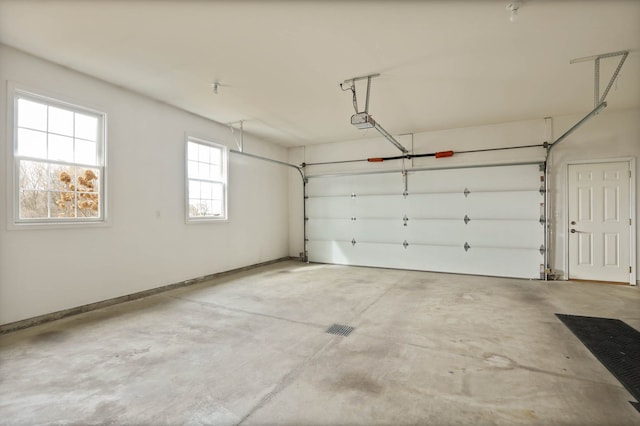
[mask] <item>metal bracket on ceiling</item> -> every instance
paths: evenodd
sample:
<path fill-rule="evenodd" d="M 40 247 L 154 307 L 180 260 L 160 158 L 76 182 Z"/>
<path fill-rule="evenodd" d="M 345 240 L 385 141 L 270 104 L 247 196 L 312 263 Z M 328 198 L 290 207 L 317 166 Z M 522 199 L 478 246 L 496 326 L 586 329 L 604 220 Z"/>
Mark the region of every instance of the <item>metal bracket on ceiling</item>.
<path fill-rule="evenodd" d="M 603 109 L 607 107 L 605 100 L 623 65 L 630 51 L 618 51 L 613 52 L 578 58 L 570 60 L 570 64 L 590 61 L 594 60 L 594 109 L 553 142 L 547 145 L 548 156 L 552 148 L 567 138 L 572 133 L 581 126 L 588 120 L 599 113 Z M 620 60 L 603 94 L 600 97 L 600 61 L 603 59 L 620 56 Z"/>
<path fill-rule="evenodd" d="M 630 51 L 618 51 L 578 58 L 570 60 L 570 64 L 580 63 L 581 62 L 594 61 L 594 109 L 604 102 L 624 63 Z M 600 95 L 600 61 L 603 59 L 621 56 L 620 60 L 609 82 L 601 97 Z"/>
<path fill-rule="evenodd" d="M 239 121 L 227 123 L 229 127 L 239 152 L 243 152 L 244 133 L 243 124 L 244 120 L 239 120 Z M 237 123 L 239 123 L 240 137 L 240 142 L 236 137 L 235 130 L 236 129 L 232 126 Z"/>
<path fill-rule="evenodd" d="M 367 80 L 367 88 L 365 102 L 365 107 L 364 112 L 368 114 L 369 101 L 370 95 L 371 79 L 381 75 L 378 73 L 353 78 L 345 80 L 343 83 L 340 83 L 340 88 L 344 91 L 351 90 L 353 95 L 353 103 L 354 109 L 356 114 L 360 113 L 357 102 L 357 97 L 355 83 L 362 80 Z M 348 84 L 350 85 L 345 89 L 343 85 Z"/>

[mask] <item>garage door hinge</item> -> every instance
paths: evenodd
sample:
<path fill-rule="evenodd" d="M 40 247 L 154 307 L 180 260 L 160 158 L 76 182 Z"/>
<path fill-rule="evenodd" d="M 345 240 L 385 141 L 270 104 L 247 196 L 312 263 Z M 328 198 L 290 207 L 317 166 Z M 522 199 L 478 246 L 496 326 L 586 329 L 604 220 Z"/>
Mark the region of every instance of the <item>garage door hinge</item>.
<path fill-rule="evenodd" d="M 467 243 L 469 242 L 465 242 L 464 248 L 466 252 L 467 251 L 472 247 Z"/>
<path fill-rule="evenodd" d="M 539 249 L 540 254 L 543 255 L 544 255 L 545 251 L 545 246 L 543 245 L 541 245 Z"/>
<path fill-rule="evenodd" d="M 632 273 L 632 268 L 630 265 L 629 269 L 629 273 Z"/>

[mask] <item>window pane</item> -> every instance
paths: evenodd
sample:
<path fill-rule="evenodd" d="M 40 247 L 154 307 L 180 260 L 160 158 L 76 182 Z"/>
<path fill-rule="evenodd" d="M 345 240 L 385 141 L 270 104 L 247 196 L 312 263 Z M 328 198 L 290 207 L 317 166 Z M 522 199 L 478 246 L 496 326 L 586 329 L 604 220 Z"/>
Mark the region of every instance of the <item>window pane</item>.
<path fill-rule="evenodd" d="M 56 160 L 68 162 L 73 162 L 74 156 L 73 147 L 73 139 L 69 137 L 61 136 L 53 134 L 49 134 L 48 154 L 48 158 L 52 160 Z"/>
<path fill-rule="evenodd" d="M 217 183 L 213 185 L 213 194 L 212 199 L 221 200 L 223 199 L 223 184 Z"/>
<path fill-rule="evenodd" d="M 47 191 L 34 191 L 24 190 L 19 193 L 20 200 L 19 205 L 19 218 L 23 219 L 44 218 L 48 218 L 47 197 Z"/>
<path fill-rule="evenodd" d="M 70 166 L 56 165 L 51 165 L 51 168 L 49 184 L 49 189 L 59 191 L 76 191 L 76 180 L 74 171 L 75 167 Z"/>
<path fill-rule="evenodd" d="M 47 158 L 47 146 L 46 133 L 24 129 L 18 129 L 18 155 L 37 158 Z"/>
<path fill-rule="evenodd" d="M 95 192 L 94 193 L 84 192 L 79 192 L 77 195 L 77 211 L 78 217 L 85 217 L 94 218 L 99 217 L 99 194 Z"/>
<path fill-rule="evenodd" d="M 197 178 L 199 175 L 198 167 L 198 163 L 194 161 L 189 161 L 188 164 L 188 177 L 191 178 Z"/>
<path fill-rule="evenodd" d="M 48 131 L 64 135 L 73 136 L 74 125 L 73 124 L 74 117 L 74 113 L 70 111 L 50 106 L 49 110 Z"/>
<path fill-rule="evenodd" d="M 221 216 L 222 214 L 222 201 L 220 200 L 215 200 L 210 202 L 211 214 L 215 216 Z"/>
<path fill-rule="evenodd" d="M 193 142 L 188 142 L 188 150 L 187 159 L 193 161 L 197 161 L 198 159 L 198 144 L 197 144 Z"/>
<path fill-rule="evenodd" d="M 200 198 L 201 185 L 200 182 L 196 181 L 189 181 L 189 198 L 195 199 L 196 198 Z"/>
<path fill-rule="evenodd" d="M 97 141 L 98 121 L 97 117 L 75 113 L 75 137 L 93 141 Z"/>
<path fill-rule="evenodd" d="M 198 163 L 199 171 L 198 177 L 201 179 L 207 179 L 207 180 L 211 179 L 210 166 L 206 163 L 200 163 L 202 162 Z"/>
<path fill-rule="evenodd" d="M 210 160 L 210 154 L 211 148 L 201 144 L 198 144 L 198 161 L 205 163 L 208 163 Z"/>
<path fill-rule="evenodd" d="M 214 214 L 213 212 L 212 201 L 210 200 L 202 200 L 201 202 L 205 207 L 205 211 L 204 215 L 206 216 L 210 216 Z"/>
<path fill-rule="evenodd" d="M 76 211 L 75 207 L 76 203 L 76 193 L 69 191 L 63 192 L 51 192 L 50 197 L 50 203 L 49 205 L 52 218 L 71 218 L 76 217 Z"/>
<path fill-rule="evenodd" d="M 23 190 L 28 189 L 46 190 L 48 185 L 48 165 L 45 163 L 26 161 L 20 161 L 19 185 L 19 189 Z"/>
<path fill-rule="evenodd" d="M 201 185 L 201 193 L 200 197 L 204 199 L 212 199 L 213 197 L 213 184 L 211 183 L 206 182 L 205 184 L 204 181 Z"/>
<path fill-rule="evenodd" d="M 199 217 L 206 216 L 207 214 L 207 205 L 199 199 L 190 199 L 189 204 L 190 216 L 195 217 Z"/>
<path fill-rule="evenodd" d="M 47 109 L 46 105 L 23 99 L 18 99 L 18 109 L 17 113 L 18 119 L 18 126 L 45 131 L 47 128 Z"/>
<path fill-rule="evenodd" d="M 196 217 L 198 216 L 197 203 L 199 201 L 190 199 L 189 202 L 189 217 Z"/>
<path fill-rule="evenodd" d="M 92 165 L 97 165 L 97 146 L 96 142 L 86 141 L 87 140 L 75 139 L 75 162 L 78 163 Z"/>
<path fill-rule="evenodd" d="M 81 192 L 99 192 L 99 169 L 93 169 L 77 167 L 76 170 L 77 175 L 76 182 L 76 191 Z"/>
<path fill-rule="evenodd" d="M 209 175 L 211 179 L 217 180 L 221 180 L 222 178 L 222 169 L 220 165 L 210 165 L 209 168 Z"/>
<path fill-rule="evenodd" d="M 221 150 L 219 149 L 212 149 L 211 152 L 211 158 L 210 162 L 213 164 L 217 164 L 217 165 L 221 164 Z"/>

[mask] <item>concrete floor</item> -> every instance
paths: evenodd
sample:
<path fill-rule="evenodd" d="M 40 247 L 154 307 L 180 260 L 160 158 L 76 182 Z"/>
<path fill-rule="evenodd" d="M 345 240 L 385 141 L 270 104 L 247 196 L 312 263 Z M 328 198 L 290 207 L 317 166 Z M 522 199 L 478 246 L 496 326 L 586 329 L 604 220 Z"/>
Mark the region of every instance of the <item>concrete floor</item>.
<path fill-rule="evenodd" d="M 532 281 L 299 263 L 290 260 L 4 335 L 0 339 L 0 424 L 294 424 L 449 424 L 640 425 L 640 414 L 630 404 L 631 396 L 554 315 L 560 313 L 618 318 L 638 329 L 640 325 L 640 292 L 639 288 L 599 284 Z M 357 327 L 349 337 L 335 336 L 324 332 L 333 322 Z"/>

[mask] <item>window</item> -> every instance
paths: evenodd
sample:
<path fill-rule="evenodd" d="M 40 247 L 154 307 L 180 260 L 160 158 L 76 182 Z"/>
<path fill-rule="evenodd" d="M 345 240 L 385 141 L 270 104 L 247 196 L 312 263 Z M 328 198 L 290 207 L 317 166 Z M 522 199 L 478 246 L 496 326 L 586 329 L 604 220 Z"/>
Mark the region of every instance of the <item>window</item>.
<path fill-rule="evenodd" d="M 215 219 L 219 220 L 227 218 L 227 148 L 204 140 L 188 137 L 187 142 L 187 217 L 189 221 L 208 220 Z"/>
<path fill-rule="evenodd" d="M 14 115 L 14 163 L 15 169 L 14 222 L 21 223 L 99 222 L 104 220 L 104 114 L 24 92 L 15 91 Z"/>

